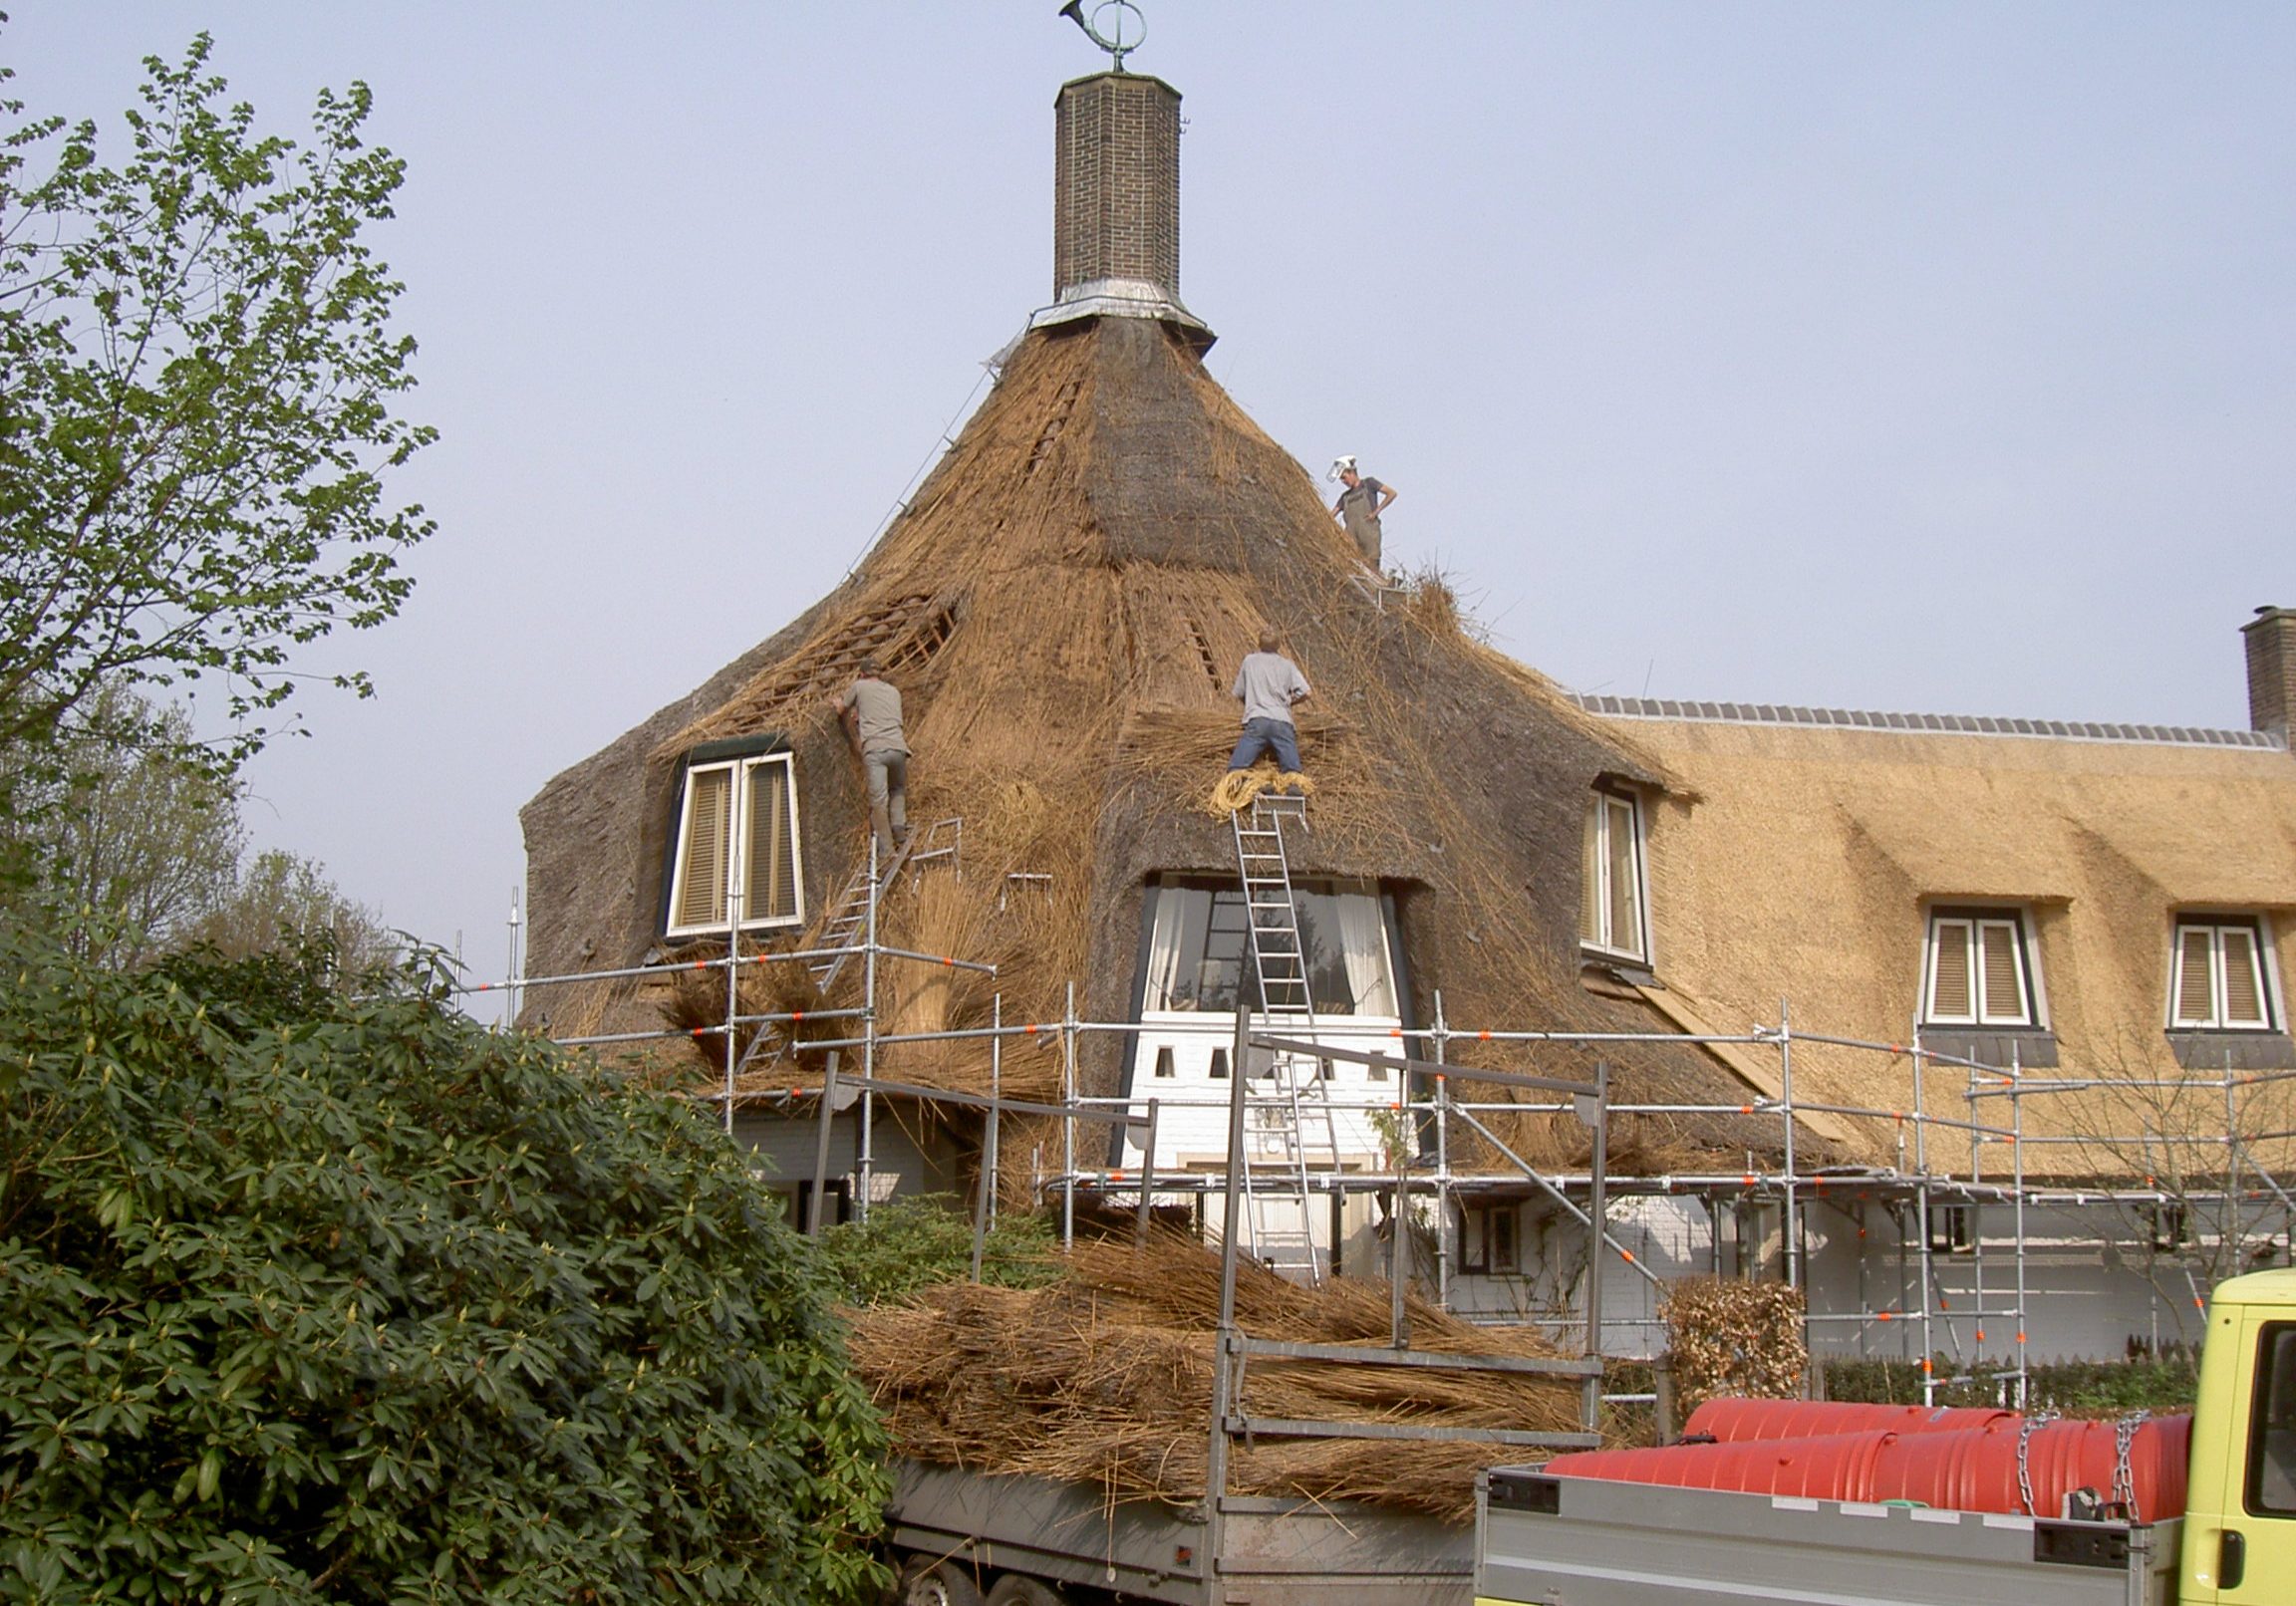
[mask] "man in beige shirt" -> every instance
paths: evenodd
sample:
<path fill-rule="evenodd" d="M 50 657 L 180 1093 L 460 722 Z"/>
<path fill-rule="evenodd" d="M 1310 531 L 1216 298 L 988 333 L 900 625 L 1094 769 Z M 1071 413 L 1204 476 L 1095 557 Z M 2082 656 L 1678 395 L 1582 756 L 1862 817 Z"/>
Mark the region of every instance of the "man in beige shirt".
<path fill-rule="evenodd" d="M 903 705 L 899 690 L 881 678 L 881 667 L 873 658 L 862 662 L 857 679 L 832 701 L 864 765 L 872 824 L 881 859 L 890 859 L 908 837 L 905 798 L 909 749 L 903 729 Z"/>

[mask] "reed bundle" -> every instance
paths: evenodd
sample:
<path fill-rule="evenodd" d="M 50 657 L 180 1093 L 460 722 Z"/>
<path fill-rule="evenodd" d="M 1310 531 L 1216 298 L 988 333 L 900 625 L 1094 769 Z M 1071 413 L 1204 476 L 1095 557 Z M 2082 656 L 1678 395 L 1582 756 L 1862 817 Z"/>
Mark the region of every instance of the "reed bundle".
<path fill-rule="evenodd" d="M 1184 1502 L 1204 1495 L 1221 1272 L 1218 1256 L 1179 1234 L 1159 1233 L 1138 1249 L 1124 1241 L 1077 1245 L 1063 1281 L 1029 1292 L 953 1283 L 927 1290 L 903 1304 L 855 1312 L 850 1348 L 902 1454 L 940 1464 L 1095 1483 L 1110 1500 L 1151 1496 Z M 1324 1361 L 1255 1360 L 1245 1369 L 1244 1411 L 1265 1418 L 1567 1432 L 1577 1427 L 1577 1384 L 1517 1374 L 1360 1366 Z M 1266 1438 L 1236 1448 L 1229 1480 L 1231 1492 L 1361 1500 L 1422 1510 L 1459 1524 L 1472 1519 L 1474 1472 L 1525 1454 L 1494 1443 Z M 1391 1293 L 1384 1282 L 1348 1278 L 1311 1291 L 1247 1261 L 1238 1268 L 1237 1319 L 1255 1337 L 1379 1348 L 1388 1340 Z M 1412 1296 L 1407 1302 L 1414 1350 L 1462 1355 L 1553 1356 L 1553 1347 L 1528 1330 L 1475 1328 Z"/>

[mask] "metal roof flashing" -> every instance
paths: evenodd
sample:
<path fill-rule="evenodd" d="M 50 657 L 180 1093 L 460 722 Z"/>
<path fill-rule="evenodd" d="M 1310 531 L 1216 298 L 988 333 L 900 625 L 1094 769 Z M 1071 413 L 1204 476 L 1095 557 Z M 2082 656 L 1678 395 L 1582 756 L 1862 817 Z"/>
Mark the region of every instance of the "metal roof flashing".
<path fill-rule="evenodd" d="M 1188 332 L 1200 349 L 1208 349 L 1216 338 L 1212 330 L 1159 285 L 1147 280 L 1099 279 L 1066 287 L 1055 302 L 1034 312 L 1027 323 L 1030 329 L 1046 328 L 1098 317 L 1117 317 L 1147 319 L 1175 325 Z"/>

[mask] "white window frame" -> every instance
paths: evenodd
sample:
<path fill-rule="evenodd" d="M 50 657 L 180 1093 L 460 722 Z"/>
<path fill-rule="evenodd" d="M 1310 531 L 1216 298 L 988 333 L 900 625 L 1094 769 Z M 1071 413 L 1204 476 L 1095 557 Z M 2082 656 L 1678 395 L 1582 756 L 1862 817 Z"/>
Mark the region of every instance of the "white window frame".
<path fill-rule="evenodd" d="M 2028 912 L 2021 906 L 1942 906 L 1928 911 L 1924 940 L 1920 1014 L 1923 1024 L 1974 1029 L 2045 1029 L 2047 1017 L 2041 970 Z M 1984 969 L 1984 934 L 1989 930 L 2008 930 L 2016 952 L 2023 1007 L 2015 1011 L 2002 1010 L 1988 994 Z M 1965 1012 L 1945 1012 L 1938 1007 L 1939 953 L 1948 930 L 1957 930 L 1966 965 L 1969 1007 Z"/>
<path fill-rule="evenodd" d="M 782 788 L 787 812 L 794 913 L 787 916 L 741 919 L 741 931 L 802 928 L 806 917 L 802 846 L 793 754 L 785 750 L 689 765 L 682 780 L 678 827 L 673 847 L 673 871 L 665 922 L 665 935 L 672 937 L 705 936 L 728 930 L 722 914 L 713 921 L 681 924 L 676 917 L 683 906 L 691 864 L 690 840 L 697 794 L 696 777 L 717 773 L 730 773 L 732 784 L 727 830 L 725 885 L 728 891 L 745 886 L 752 805 L 765 784 Z"/>
<path fill-rule="evenodd" d="M 1592 790 L 1582 828 L 1582 889 L 1580 942 L 1584 949 L 1628 959 L 1646 967 L 1653 964 L 1645 824 L 1641 799 L 1631 791 L 1600 785 Z M 1630 860 L 1635 882 L 1632 907 L 1640 940 L 1637 947 L 1617 942 L 1612 927 L 1611 840 L 1622 810 L 1632 837 Z M 1588 913 L 1592 916 L 1592 931 L 1588 931 Z"/>
<path fill-rule="evenodd" d="M 2171 923 L 2167 1003 L 2170 1029 L 2271 1033 L 2280 1029 L 2281 1014 L 2275 992 L 2276 964 L 2270 930 L 2262 916 L 2179 912 Z M 2248 939 L 2260 1020 L 2234 1021 L 2225 1018 L 2227 989 L 2225 935 L 2236 931 Z M 2208 934 L 2210 1011 L 2207 1017 L 2187 1017 L 2182 1010 L 2186 934 Z"/>

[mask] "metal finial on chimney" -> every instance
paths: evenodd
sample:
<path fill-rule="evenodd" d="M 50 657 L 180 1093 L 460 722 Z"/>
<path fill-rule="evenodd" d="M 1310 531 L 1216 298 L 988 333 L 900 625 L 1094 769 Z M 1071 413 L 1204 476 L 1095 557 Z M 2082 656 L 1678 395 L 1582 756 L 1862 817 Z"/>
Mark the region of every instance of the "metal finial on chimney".
<path fill-rule="evenodd" d="M 1101 0 L 1093 6 L 1089 19 L 1084 13 L 1084 0 L 1068 0 L 1058 14 L 1070 19 L 1100 48 L 1111 55 L 1115 72 L 1123 72 L 1125 56 L 1135 50 L 1145 41 L 1145 24 L 1138 7 L 1127 0 Z M 1104 35 L 1098 25 L 1104 15 L 1115 12 L 1111 35 Z M 1128 17 L 1130 22 L 1130 40 L 1126 39 Z"/>

